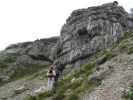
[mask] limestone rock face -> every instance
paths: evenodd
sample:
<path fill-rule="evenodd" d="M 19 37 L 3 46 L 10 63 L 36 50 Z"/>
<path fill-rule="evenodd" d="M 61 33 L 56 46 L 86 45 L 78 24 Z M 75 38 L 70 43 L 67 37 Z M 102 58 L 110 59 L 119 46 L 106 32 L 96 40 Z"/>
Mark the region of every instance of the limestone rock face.
<path fill-rule="evenodd" d="M 58 45 L 57 54 L 57 58 L 59 62 L 64 64 L 69 63 L 73 63 L 77 61 L 80 62 L 79 67 L 81 63 L 82 65 L 82 59 L 87 58 L 91 55 L 103 49 L 105 49 L 109 47 L 121 37 L 126 30 L 127 32 L 128 26 L 128 14 L 123 8 L 123 7 L 115 5 L 112 3 L 108 3 L 110 4 L 106 4 L 99 6 L 91 7 L 84 9 L 80 9 L 73 11 L 70 17 L 69 17 L 64 25 L 61 30 L 61 34 L 60 39 Z"/>

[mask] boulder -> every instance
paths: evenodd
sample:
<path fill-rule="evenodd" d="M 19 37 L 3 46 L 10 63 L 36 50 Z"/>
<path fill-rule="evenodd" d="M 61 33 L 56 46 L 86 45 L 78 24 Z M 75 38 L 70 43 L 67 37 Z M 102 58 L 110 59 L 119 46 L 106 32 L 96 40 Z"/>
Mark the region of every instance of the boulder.
<path fill-rule="evenodd" d="M 28 90 L 23 84 L 22 86 L 14 90 L 15 95 L 16 94 L 20 94 L 25 91 Z"/>

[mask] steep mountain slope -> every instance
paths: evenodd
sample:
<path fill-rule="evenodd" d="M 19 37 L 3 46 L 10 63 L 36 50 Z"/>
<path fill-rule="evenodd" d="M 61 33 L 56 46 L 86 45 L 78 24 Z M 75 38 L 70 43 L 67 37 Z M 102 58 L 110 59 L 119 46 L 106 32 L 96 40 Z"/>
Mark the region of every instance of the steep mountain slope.
<path fill-rule="evenodd" d="M 125 100 L 123 97 L 131 85 L 132 87 L 133 81 L 133 70 L 132 63 L 133 65 L 132 59 L 133 61 L 133 32 L 127 32 L 129 33 L 125 33 L 125 35 L 110 48 L 107 49 L 109 50 L 101 51 L 90 57 L 90 59 L 87 64 L 86 64 L 82 66 L 78 69 L 74 70 L 68 74 L 65 74 L 65 72 L 63 72 L 61 78 L 57 84 L 55 88 L 52 93 L 44 92 L 38 95 L 31 97 L 31 96 L 26 99 L 27 100 L 54 100 Z"/>

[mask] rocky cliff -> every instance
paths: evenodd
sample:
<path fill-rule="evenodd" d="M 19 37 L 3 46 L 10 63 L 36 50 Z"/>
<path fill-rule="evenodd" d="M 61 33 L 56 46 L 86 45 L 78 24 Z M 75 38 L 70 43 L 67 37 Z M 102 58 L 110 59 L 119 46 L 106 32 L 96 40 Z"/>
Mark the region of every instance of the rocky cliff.
<path fill-rule="evenodd" d="M 73 66 L 79 66 L 84 63 L 85 63 L 85 59 L 88 59 L 89 57 L 90 56 L 101 50 L 105 49 L 109 47 L 121 37 L 125 31 L 127 31 L 129 27 L 128 18 L 128 13 L 120 6 L 116 4 L 111 3 L 107 3 L 100 6 L 90 7 L 84 9 L 80 9 L 73 11 L 69 18 L 67 20 L 63 27 L 62 26 L 60 38 L 58 45 L 59 45 L 57 52 L 57 58 L 60 63 L 67 64 L 67 63 L 76 64 Z"/>

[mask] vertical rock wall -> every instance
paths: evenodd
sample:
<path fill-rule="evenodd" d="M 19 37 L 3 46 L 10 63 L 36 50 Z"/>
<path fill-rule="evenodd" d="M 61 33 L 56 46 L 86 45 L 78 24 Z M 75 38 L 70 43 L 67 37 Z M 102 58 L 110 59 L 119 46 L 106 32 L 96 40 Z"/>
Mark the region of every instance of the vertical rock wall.
<path fill-rule="evenodd" d="M 128 13 L 120 6 L 112 4 L 114 3 L 109 3 L 100 6 L 85 8 L 87 9 L 81 9 L 73 11 L 71 15 L 63 26 L 61 30 L 61 34 L 59 43 L 56 54 L 57 55 L 56 58 L 60 63 L 65 64 L 70 63 L 74 63 L 77 61 L 84 59 L 89 58 L 89 56 L 101 50 L 109 47 L 121 37 L 126 30 L 127 32 L 128 26 L 128 18 L 127 20 Z M 83 63 L 81 61 L 79 65 Z"/>

